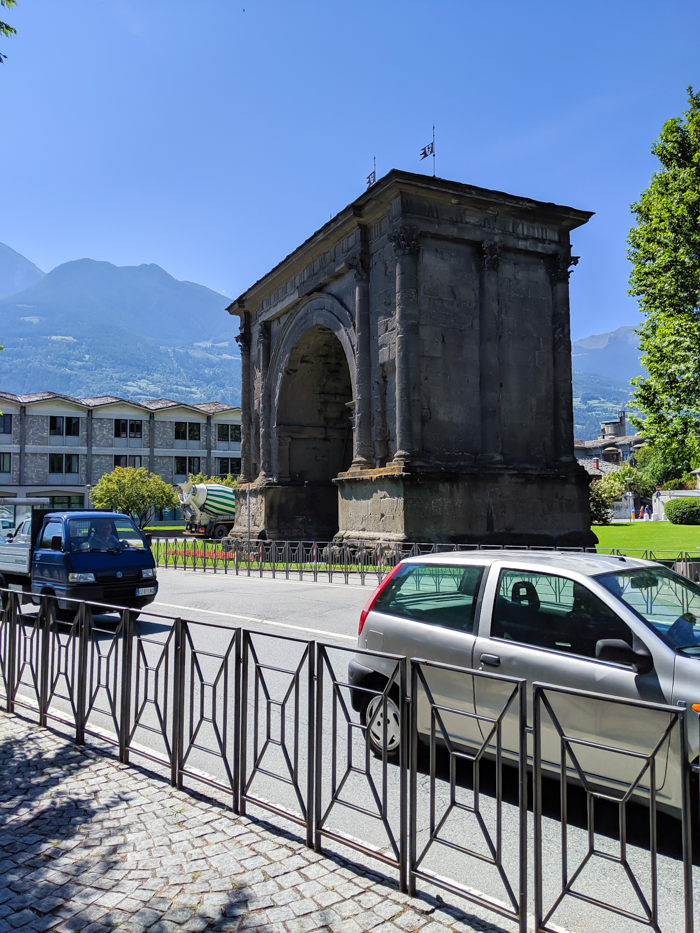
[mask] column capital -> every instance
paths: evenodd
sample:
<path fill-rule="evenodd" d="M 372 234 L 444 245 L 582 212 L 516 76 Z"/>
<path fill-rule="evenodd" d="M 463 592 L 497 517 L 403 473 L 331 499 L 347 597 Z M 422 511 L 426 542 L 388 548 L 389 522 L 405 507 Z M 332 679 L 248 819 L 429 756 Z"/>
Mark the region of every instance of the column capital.
<path fill-rule="evenodd" d="M 481 245 L 481 260 L 485 271 L 493 271 L 497 270 L 500 262 L 501 245 L 493 241 L 484 241 Z"/>
<path fill-rule="evenodd" d="M 369 258 L 365 253 L 360 253 L 348 259 L 346 264 L 353 273 L 356 282 L 367 282 L 369 279 Z"/>
<path fill-rule="evenodd" d="M 547 264 L 548 272 L 552 285 L 557 284 L 568 283 L 569 279 L 574 267 L 578 264 L 580 257 L 564 253 L 556 253 L 548 258 Z"/>
<path fill-rule="evenodd" d="M 418 234 L 417 228 L 413 226 L 404 225 L 397 228 L 389 237 L 395 248 L 397 255 L 417 255 L 419 247 Z"/>
<path fill-rule="evenodd" d="M 251 344 L 251 338 L 248 332 L 241 331 L 234 337 L 239 347 L 242 352 L 249 352 Z"/>

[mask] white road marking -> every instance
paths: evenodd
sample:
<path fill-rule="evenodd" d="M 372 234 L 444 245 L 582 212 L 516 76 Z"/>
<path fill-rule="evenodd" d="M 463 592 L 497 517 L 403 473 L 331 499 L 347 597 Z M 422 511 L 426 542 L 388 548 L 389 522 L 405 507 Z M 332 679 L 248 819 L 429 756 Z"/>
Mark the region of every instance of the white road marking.
<path fill-rule="evenodd" d="M 184 606 L 165 603 L 158 600 L 151 604 L 185 611 L 210 614 L 264 625 L 271 625 L 297 631 L 308 632 L 329 637 L 342 639 L 356 642 L 356 636 L 350 636 L 318 629 L 301 626 L 253 617 L 198 608 L 190 606 Z"/>
<path fill-rule="evenodd" d="M 317 581 L 285 579 L 277 577 L 265 576 L 261 578 L 256 572 L 249 577 L 241 572 L 240 578 L 246 580 L 261 580 L 278 583 L 319 588 L 332 587 L 359 588 L 372 593 L 378 584 L 373 581 L 363 586 L 358 580 L 347 583 L 341 582 Z M 231 579 L 235 574 L 226 574 L 222 572 L 215 574 L 201 574 L 205 579 Z M 163 572 L 171 572 L 175 574 L 186 573 L 182 569 L 158 566 L 157 570 L 159 574 Z M 200 579 L 200 573 L 187 573 L 188 579 L 195 576 Z"/>

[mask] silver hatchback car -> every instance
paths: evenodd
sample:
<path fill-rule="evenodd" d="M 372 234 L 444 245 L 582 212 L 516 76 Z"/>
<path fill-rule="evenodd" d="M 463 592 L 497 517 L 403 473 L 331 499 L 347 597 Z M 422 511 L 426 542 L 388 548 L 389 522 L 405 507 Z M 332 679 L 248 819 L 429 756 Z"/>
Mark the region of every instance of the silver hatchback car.
<path fill-rule="evenodd" d="M 379 586 L 361 614 L 357 647 L 527 679 L 528 688 L 536 681 L 617 697 L 683 706 L 700 713 L 700 586 L 656 562 L 600 554 L 483 551 L 428 555 L 404 560 Z M 578 698 L 562 695 L 562 714 L 578 733 L 600 743 L 602 735 L 629 750 L 647 750 L 649 745 L 649 720 L 629 707 L 608 705 L 598 718 Z M 436 701 L 452 708 L 483 715 L 497 715 L 501 701 L 492 681 L 473 678 L 473 687 L 465 691 L 465 680 L 433 667 L 431 689 Z M 386 734 L 387 752 L 396 752 L 400 741 L 399 709 L 394 694 L 387 702 L 387 723 L 383 722 L 380 698 L 354 688 L 351 701 L 365 723 L 371 722 L 369 741 L 379 754 Z M 349 662 L 350 687 L 383 690 L 395 663 L 360 653 Z M 454 716 L 448 728 L 455 743 L 475 750 L 484 740 L 477 717 Z M 657 780 L 658 806 L 675 813 L 680 805 L 680 781 L 673 781 L 672 753 Z M 543 721 L 541 738 L 544 767 L 558 774 L 559 739 L 553 726 Z M 513 723 L 504 727 L 504 754 L 517 759 L 517 734 Z M 430 732 L 430 711 L 418 705 L 418 731 L 423 737 Z M 630 759 L 619 772 L 602 779 L 602 784 L 624 786 Z M 698 724 L 689 734 L 691 760 L 698 761 Z M 585 771 L 601 775 L 592 752 Z M 532 724 L 532 691 L 528 689 L 529 719 Z"/>

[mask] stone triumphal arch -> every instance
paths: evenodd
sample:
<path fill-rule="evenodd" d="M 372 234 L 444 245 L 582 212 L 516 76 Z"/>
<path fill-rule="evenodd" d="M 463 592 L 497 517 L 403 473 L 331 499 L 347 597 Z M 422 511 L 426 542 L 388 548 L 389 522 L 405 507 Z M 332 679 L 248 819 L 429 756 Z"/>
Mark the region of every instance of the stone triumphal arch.
<path fill-rule="evenodd" d="M 242 468 L 234 536 L 246 537 L 249 517 L 253 536 L 285 539 L 432 540 L 558 544 L 590 544 L 587 475 L 574 459 L 568 288 L 571 253 L 569 231 L 587 221 L 590 213 L 419 175 L 392 170 L 229 306 L 229 313 L 239 316 L 242 371 Z"/>

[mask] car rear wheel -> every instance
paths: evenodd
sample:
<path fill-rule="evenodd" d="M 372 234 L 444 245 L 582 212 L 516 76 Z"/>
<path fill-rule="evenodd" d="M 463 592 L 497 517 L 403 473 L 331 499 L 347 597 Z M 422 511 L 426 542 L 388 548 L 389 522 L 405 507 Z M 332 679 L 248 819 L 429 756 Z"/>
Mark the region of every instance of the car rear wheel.
<path fill-rule="evenodd" d="M 364 702 L 361 711 L 361 721 L 367 728 L 367 733 L 371 750 L 376 757 L 382 758 L 385 741 L 388 760 L 398 760 L 401 738 L 401 718 L 397 691 L 392 690 L 387 697 L 385 707 L 383 696 L 372 696 Z"/>

